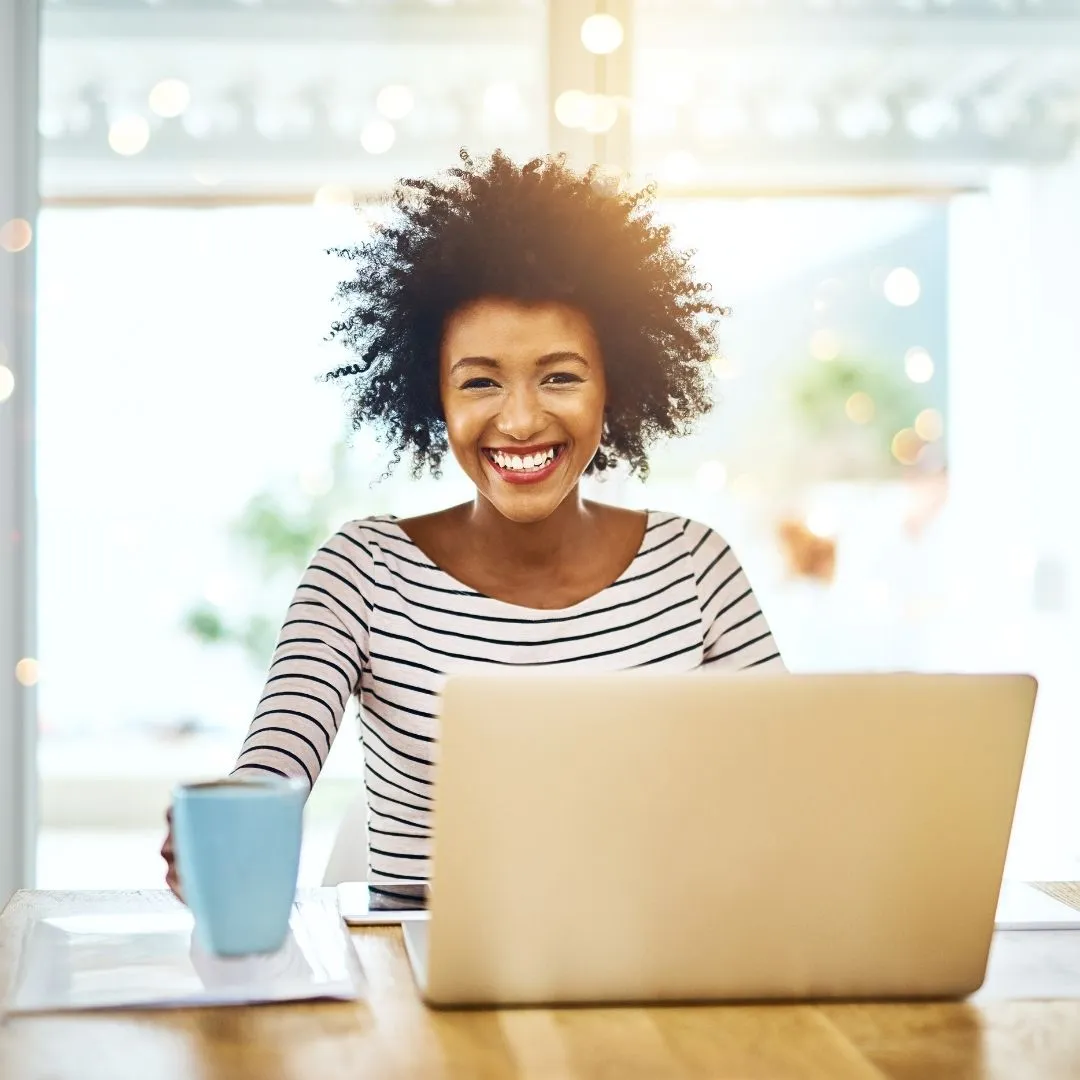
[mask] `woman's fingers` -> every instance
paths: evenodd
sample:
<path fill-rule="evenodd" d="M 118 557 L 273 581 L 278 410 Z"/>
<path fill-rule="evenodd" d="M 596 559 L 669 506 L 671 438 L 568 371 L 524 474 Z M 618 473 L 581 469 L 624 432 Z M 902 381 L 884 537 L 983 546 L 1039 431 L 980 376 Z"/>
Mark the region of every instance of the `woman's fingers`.
<path fill-rule="evenodd" d="M 175 896 L 182 902 L 184 900 L 180 886 L 180 883 L 173 865 L 170 866 L 166 876 L 166 884 Z"/>
<path fill-rule="evenodd" d="M 167 869 L 166 878 L 166 883 L 169 889 L 183 902 L 183 897 L 176 868 L 172 832 L 172 816 L 171 808 L 166 812 L 167 832 L 160 853 L 166 864 Z"/>

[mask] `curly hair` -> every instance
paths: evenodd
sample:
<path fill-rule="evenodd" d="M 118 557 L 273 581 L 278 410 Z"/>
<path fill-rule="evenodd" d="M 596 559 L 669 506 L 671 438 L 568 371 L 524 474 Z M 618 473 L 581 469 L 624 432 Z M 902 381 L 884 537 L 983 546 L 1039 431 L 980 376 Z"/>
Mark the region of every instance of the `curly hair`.
<path fill-rule="evenodd" d="M 579 310 L 590 320 L 600 346 L 608 389 L 601 445 L 586 472 L 602 472 L 623 460 L 633 474 L 648 475 L 647 449 L 658 437 L 684 434 L 711 406 L 707 363 L 716 351 L 716 321 L 728 311 L 710 300 L 711 286 L 693 278 L 689 253 L 673 249 L 668 226 L 654 224 L 650 207 L 654 191 L 618 192 L 596 166 L 581 174 L 569 168 L 563 155 L 536 158 L 519 167 L 500 151 L 480 162 L 461 151 L 461 165 L 436 178 L 399 180 L 390 197 L 391 217 L 359 245 L 328 251 L 354 261 L 355 276 L 339 284 L 336 293 L 345 315 L 331 326 L 330 338 L 343 340 L 358 361 L 327 373 L 326 380 L 353 377 L 350 400 L 353 428 L 373 424 L 393 450 L 393 463 L 409 453 L 415 476 L 427 465 L 436 476 L 448 447 L 439 389 L 439 353 L 446 318 L 471 301 L 491 295 L 524 303 L 560 302 Z"/>

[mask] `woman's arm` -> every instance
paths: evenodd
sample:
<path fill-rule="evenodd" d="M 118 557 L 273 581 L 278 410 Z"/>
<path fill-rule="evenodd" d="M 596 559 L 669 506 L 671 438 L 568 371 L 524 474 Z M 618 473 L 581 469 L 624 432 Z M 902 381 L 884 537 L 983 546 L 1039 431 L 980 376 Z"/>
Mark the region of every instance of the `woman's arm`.
<path fill-rule="evenodd" d="M 687 522 L 686 538 L 689 543 L 704 627 L 704 650 L 703 667 L 714 670 L 771 672 L 787 670 L 764 615 L 742 568 L 730 545 L 713 530 L 699 523 Z"/>
<path fill-rule="evenodd" d="M 346 526 L 317 551 L 298 585 L 281 630 L 258 707 L 231 774 L 245 776 L 274 775 L 300 777 L 313 786 L 340 725 L 348 696 L 357 690 L 367 651 L 369 617 L 373 606 L 368 594 L 373 580 L 366 547 Z M 183 899 L 174 859 L 171 812 L 167 813 L 167 833 L 160 852 L 167 868 L 166 883 L 179 899 Z"/>
<path fill-rule="evenodd" d="M 343 529 L 317 551 L 304 574 L 287 611 L 258 706 L 233 770 L 234 775 L 268 774 L 302 778 L 312 787 L 339 728 L 348 698 L 359 688 L 362 666 L 366 661 L 369 619 L 372 608 L 369 561 L 360 542 Z"/>

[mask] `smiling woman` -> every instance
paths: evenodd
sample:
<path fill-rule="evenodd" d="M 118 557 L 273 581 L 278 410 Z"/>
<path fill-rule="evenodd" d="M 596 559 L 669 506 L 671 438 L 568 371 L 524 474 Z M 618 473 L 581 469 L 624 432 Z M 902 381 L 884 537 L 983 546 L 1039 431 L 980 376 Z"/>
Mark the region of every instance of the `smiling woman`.
<path fill-rule="evenodd" d="M 498 298 L 484 298 L 469 304 L 448 318 L 440 352 L 440 392 L 448 439 L 455 458 L 476 486 L 503 516 L 515 521 L 543 521 L 561 504 L 593 460 L 601 443 L 606 392 L 605 370 L 600 348 L 588 319 L 581 312 L 562 304 L 547 303 L 528 306 Z"/>
<path fill-rule="evenodd" d="M 449 673 L 518 666 L 611 672 L 649 666 L 675 670 L 783 670 L 779 651 L 733 550 L 715 531 L 675 513 L 637 512 L 582 499 L 578 481 L 622 462 L 639 475 L 647 472 L 647 448 L 659 436 L 683 433 L 710 405 L 703 373 L 714 348 L 714 322 L 721 313 L 662 227 L 653 225 L 644 196 L 612 193 L 590 172 L 575 174 L 559 159 L 536 160 L 520 168 L 497 154 L 481 165 L 468 160 L 441 180 L 403 182 L 394 193 L 395 217 L 362 246 L 346 251 L 358 274 L 339 288 L 349 310 L 333 332 L 357 352 L 357 362 L 330 374 L 352 378 L 353 421 L 377 429 L 398 455 L 436 470 L 450 451 L 476 488 L 472 501 L 413 518 L 369 517 L 347 522 L 315 553 L 288 609 L 260 703 L 233 772 L 240 775 L 279 774 L 315 783 L 351 694 L 359 698 L 369 816 L 371 878 L 427 878 L 439 694 Z M 167 841 L 171 885 L 178 887 Z"/>

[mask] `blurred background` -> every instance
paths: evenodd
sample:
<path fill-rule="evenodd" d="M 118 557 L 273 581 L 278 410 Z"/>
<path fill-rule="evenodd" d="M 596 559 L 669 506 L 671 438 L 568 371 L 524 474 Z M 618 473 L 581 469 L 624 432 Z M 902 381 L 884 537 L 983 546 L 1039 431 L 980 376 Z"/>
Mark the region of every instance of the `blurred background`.
<path fill-rule="evenodd" d="M 461 145 L 479 154 L 498 146 L 518 158 L 564 149 L 576 163 L 598 162 L 624 185 L 656 184 L 658 208 L 732 313 L 712 365 L 717 408 L 691 439 L 658 449 L 647 484 L 615 477 L 593 488 L 599 498 L 693 515 L 722 531 L 742 556 L 792 670 L 1031 670 L 1042 684 L 1009 863 L 1012 876 L 1080 878 L 1080 608 L 1080 480 L 1076 479 L 1076 411 L 1080 396 L 1080 2 L 1072 0 L 75 0 L 50 0 L 42 6 L 37 336 L 39 651 L 16 674 L 39 695 L 39 887 L 160 886 L 161 817 L 173 782 L 228 770 L 253 711 L 278 623 L 310 551 L 348 517 L 415 513 L 469 496 L 452 463 L 442 480 L 382 479 L 386 460 L 370 433 L 346 431 L 341 390 L 316 378 L 344 356 L 325 339 L 342 264 L 325 250 L 364 235 L 393 179 L 451 166 Z M 302 879 L 318 881 L 342 810 L 359 788 L 360 752 L 353 723 L 345 725 L 310 803 Z"/>

